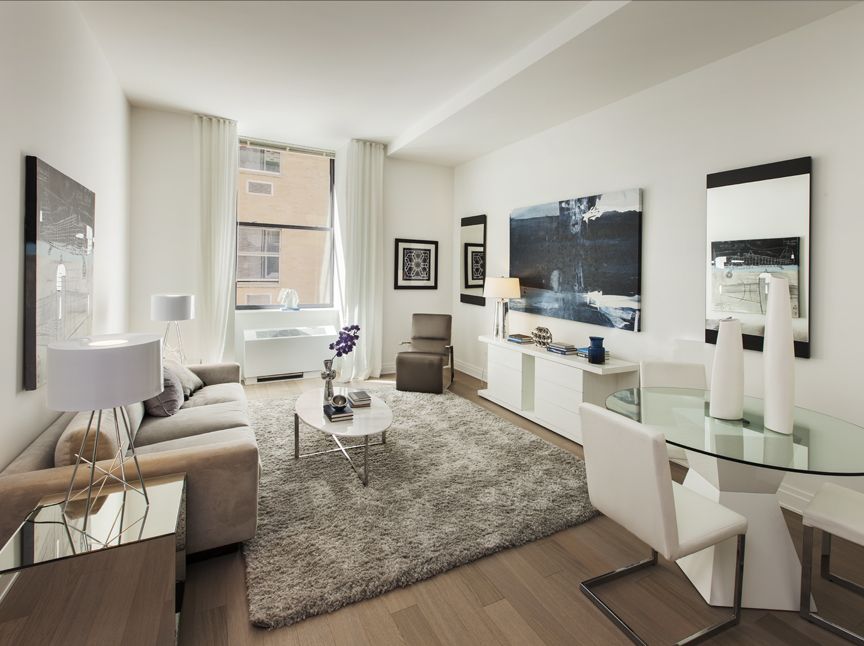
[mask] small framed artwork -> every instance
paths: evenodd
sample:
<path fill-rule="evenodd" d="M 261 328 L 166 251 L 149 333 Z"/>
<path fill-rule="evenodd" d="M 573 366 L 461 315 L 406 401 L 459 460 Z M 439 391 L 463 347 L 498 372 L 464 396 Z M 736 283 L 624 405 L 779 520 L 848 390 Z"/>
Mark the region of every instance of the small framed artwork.
<path fill-rule="evenodd" d="M 438 277 L 438 242 L 406 239 L 395 239 L 395 264 L 394 289 L 437 289 Z"/>
<path fill-rule="evenodd" d="M 485 274 L 485 252 L 483 244 L 469 243 L 464 243 L 464 289 L 477 288 L 482 288 L 484 284 Z"/>

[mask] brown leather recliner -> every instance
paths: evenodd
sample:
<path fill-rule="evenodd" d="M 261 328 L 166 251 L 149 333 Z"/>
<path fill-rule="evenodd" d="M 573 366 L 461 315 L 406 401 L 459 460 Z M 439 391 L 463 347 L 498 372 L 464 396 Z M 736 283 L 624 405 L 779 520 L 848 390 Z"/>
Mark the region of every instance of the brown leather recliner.
<path fill-rule="evenodd" d="M 452 384 L 455 376 L 454 353 L 451 343 L 452 316 L 443 314 L 414 313 L 412 317 L 412 327 L 411 340 L 402 343 L 408 347 L 396 355 L 396 389 L 402 391 L 441 393 Z M 445 375 L 445 370 L 449 372 L 449 380 Z"/>

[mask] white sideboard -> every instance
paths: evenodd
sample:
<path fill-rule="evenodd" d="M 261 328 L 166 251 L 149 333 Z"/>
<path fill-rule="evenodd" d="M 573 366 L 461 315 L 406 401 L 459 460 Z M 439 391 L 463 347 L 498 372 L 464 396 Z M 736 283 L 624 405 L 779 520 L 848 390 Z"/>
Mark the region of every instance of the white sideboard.
<path fill-rule="evenodd" d="M 554 354 L 532 344 L 520 345 L 482 335 L 479 340 L 487 345 L 487 389 L 478 391 L 479 395 L 563 436 L 582 444 L 579 411 L 579 404 L 584 401 L 604 406 L 607 397 L 618 390 L 638 386 L 639 365 L 611 358 L 603 364 L 591 364 L 584 358 Z"/>

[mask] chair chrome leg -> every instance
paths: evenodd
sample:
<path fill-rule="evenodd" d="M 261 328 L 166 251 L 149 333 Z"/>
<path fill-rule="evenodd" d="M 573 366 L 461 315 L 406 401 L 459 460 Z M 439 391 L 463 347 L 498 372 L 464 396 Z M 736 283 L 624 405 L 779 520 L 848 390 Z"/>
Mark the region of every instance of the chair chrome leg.
<path fill-rule="evenodd" d="M 619 616 L 593 592 L 592 587 L 621 577 L 657 564 L 657 551 L 652 550 L 652 557 L 582 582 L 580 586 L 581 590 L 632 642 L 640 646 L 646 646 L 646 642 Z M 745 547 L 745 535 L 738 536 L 733 609 L 733 616 L 729 619 L 699 631 L 679 641 L 676 645 L 694 644 L 707 640 L 722 631 L 740 623 Z"/>
<path fill-rule="evenodd" d="M 864 636 L 858 634 L 811 612 L 810 600 L 812 591 L 812 560 L 814 527 L 805 526 L 803 538 L 801 591 L 799 615 L 803 618 L 859 646 L 864 646 Z M 864 587 L 858 584 L 833 574 L 830 571 L 831 534 L 823 530 L 820 566 L 820 575 L 825 579 L 864 596 Z"/>

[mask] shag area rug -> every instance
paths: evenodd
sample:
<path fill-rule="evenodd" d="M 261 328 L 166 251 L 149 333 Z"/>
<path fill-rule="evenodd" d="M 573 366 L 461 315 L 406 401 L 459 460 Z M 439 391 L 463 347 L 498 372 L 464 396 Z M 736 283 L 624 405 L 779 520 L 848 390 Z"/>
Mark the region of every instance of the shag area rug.
<path fill-rule="evenodd" d="M 416 582 L 492 553 L 529 542 L 586 521 L 595 514 L 588 498 L 583 461 L 452 393 L 440 395 L 398 392 L 392 387 L 366 388 L 389 404 L 395 417 L 384 446 L 369 447 L 370 480 L 365 489 L 340 452 L 293 460 L 293 414 L 295 398 L 248 402 L 262 462 L 257 537 L 244 544 L 250 619 L 254 624 L 271 628 L 283 626 Z M 301 423 L 301 453 L 336 447 L 329 437 Z M 362 464 L 362 451 L 353 451 L 351 457 Z"/>

